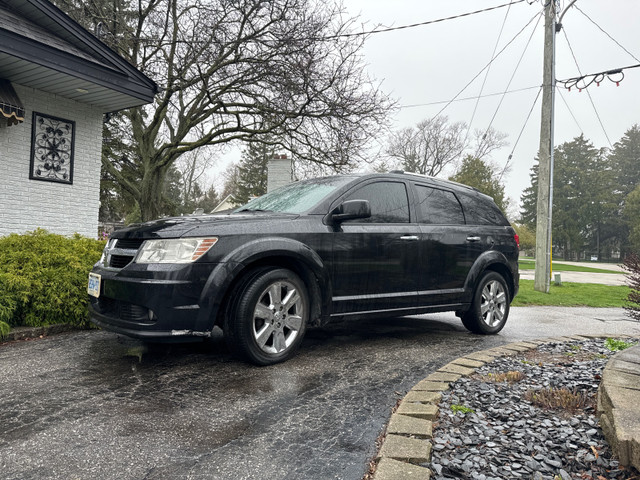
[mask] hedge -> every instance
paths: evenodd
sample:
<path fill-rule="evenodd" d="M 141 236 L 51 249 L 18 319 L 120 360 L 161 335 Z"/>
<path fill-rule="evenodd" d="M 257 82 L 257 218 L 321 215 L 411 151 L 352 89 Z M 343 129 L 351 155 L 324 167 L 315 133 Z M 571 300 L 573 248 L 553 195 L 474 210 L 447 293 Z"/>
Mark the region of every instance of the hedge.
<path fill-rule="evenodd" d="M 81 327 L 88 327 L 87 297 L 86 293 L 88 274 L 92 267 L 99 259 L 104 246 L 104 241 L 86 238 L 77 234 L 70 238 L 39 229 L 22 235 L 12 234 L 0 238 L 0 335 L 6 335 L 7 326 L 42 326 L 60 323 L 66 323 Z"/>

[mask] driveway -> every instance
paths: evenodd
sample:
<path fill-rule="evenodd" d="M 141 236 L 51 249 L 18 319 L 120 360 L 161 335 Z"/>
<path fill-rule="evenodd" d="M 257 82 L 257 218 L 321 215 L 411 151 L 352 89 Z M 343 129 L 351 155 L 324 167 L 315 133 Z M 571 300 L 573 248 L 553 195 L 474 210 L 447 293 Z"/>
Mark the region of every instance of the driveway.
<path fill-rule="evenodd" d="M 172 345 L 146 350 L 141 343 L 101 331 L 76 332 L 0 346 L 0 470 L 4 479 L 38 479 L 42 478 L 93 479 L 361 479 L 375 450 L 375 439 L 383 430 L 393 406 L 417 381 L 455 358 L 474 351 L 519 340 L 578 333 L 640 334 L 640 324 L 626 320 L 621 309 L 530 307 L 513 309 L 511 318 L 501 335 L 486 337 L 469 334 L 451 313 L 390 320 L 342 323 L 330 328 L 310 330 L 299 354 L 287 363 L 260 369 L 231 359 L 219 335 L 208 345 Z"/>

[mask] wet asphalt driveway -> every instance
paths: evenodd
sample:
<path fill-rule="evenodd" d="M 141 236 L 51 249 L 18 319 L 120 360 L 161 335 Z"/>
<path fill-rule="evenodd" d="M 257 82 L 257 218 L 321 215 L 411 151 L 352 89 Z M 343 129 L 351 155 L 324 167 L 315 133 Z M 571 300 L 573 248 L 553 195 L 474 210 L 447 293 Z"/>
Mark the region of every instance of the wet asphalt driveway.
<path fill-rule="evenodd" d="M 361 479 L 375 450 L 375 438 L 381 433 L 397 400 L 430 372 L 466 353 L 518 340 L 577 333 L 640 333 L 640 325 L 626 320 L 620 309 L 567 309 L 516 308 L 502 335 L 485 337 L 468 334 L 452 314 L 360 322 L 346 322 L 330 328 L 309 330 L 298 356 L 284 364 L 259 368 L 236 361 L 229 355 L 220 336 L 208 345 L 168 345 L 146 350 L 141 343 L 101 331 L 74 332 L 36 340 L 0 346 L 0 477 L 7 479 L 63 478 L 68 479 Z"/>

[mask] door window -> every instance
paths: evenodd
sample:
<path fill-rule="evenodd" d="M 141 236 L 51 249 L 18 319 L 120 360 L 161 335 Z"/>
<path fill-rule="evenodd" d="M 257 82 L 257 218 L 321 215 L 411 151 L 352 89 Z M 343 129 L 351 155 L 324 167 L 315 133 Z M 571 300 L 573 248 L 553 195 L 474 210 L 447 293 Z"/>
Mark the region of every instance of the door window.
<path fill-rule="evenodd" d="M 365 185 L 352 193 L 344 200 L 368 200 L 371 210 L 371 217 L 364 219 L 359 219 L 352 221 L 359 223 L 409 223 L 410 219 L 409 214 L 409 207 L 406 187 L 404 183 L 394 182 L 378 182 Z"/>
<path fill-rule="evenodd" d="M 420 185 L 416 185 L 419 222 L 429 224 L 454 225 L 464 224 L 465 220 L 462 208 L 456 196 L 451 192 Z"/>

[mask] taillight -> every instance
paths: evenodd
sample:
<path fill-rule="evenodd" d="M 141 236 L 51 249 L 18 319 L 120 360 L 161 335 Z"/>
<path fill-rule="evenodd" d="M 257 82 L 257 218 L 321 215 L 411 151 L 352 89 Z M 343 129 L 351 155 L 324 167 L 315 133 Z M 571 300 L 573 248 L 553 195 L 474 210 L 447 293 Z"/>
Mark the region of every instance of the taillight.
<path fill-rule="evenodd" d="M 514 234 L 514 238 L 517 245 L 517 248 L 520 249 L 520 245 L 519 236 L 518 234 Z"/>

